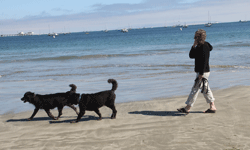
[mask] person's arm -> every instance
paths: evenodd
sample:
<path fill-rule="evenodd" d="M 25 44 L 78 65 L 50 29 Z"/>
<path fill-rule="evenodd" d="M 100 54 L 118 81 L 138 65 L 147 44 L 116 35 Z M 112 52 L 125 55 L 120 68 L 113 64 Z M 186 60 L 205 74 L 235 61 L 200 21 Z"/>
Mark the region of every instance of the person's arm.
<path fill-rule="evenodd" d="M 189 57 L 191 58 L 195 58 L 196 54 L 196 50 L 197 42 L 195 39 L 193 46 L 192 45 L 191 49 L 189 53 Z"/>
<path fill-rule="evenodd" d="M 213 47 L 210 43 L 206 42 L 208 44 L 209 50 L 210 51 L 212 51 Z"/>
<path fill-rule="evenodd" d="M 209 56 L 209 52 L 210 50 L 208 46 L 204 44 L 202 47 L 203 55 L 202 56 L 202 60 L 201 58 L 202 62 L 201 60 L 202 64 L 202 68 L 203 67 L 201 71 L 200 69 L 199 75 L 203 75 L 204 73 L 204 71 L 206 67 L 208 64 Z"/>

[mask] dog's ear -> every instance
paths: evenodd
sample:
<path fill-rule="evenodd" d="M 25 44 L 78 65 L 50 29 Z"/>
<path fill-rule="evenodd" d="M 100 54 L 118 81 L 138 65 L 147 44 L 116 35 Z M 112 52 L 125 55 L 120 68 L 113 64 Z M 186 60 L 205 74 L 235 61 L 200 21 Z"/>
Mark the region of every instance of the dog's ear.
<path fill-rule="evenodd" d="M 80 94 L 78 93 L 76 93 L 76 97 L 79 99 L 80 98 Z"/>
<path fill-rule="evenodd" d="M 35 93 L 29 92 L 27 92 L 27 95 L 30 99 L 35 97 Z"/>

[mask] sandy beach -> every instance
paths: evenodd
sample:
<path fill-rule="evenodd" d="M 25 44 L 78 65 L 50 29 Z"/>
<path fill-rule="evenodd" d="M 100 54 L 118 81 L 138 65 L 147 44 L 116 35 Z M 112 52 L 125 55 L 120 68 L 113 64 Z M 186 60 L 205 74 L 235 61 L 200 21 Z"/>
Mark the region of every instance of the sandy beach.
<path fill-rule="evenodd" d="M 74 111 L 65 107 L 62 117 L 56 121 L 50 119 L 47 115 L 44 110 L 40 110 L 32 121 L 27 121 L 26 118 L 30 117 L 33 111 L 19 113 L 17 114 L 11 113 L 5 114 L 0 116 L 0 149 L 6 150 L 10 149 L 41 150 L 54 150 L 58 149 L 63 150 L 120 150 L 129 150 L 133 149 L 138 150 L 179 150 L 183 149 L 192 150 L 237 150 L 250 149 L 250 121 L 249 117 L 250 113 L 249 109 L 250 103 L 249 99 L 250 95 L 250 87 L 246 86 L 239 86 L 231 88 L 213 91 L 216 101 L 215 103 L 218 110 L 215 114 L 206 114 L 201 113 L 210 107 L 205 101 L 202 94 L 200 94 L 190 114 L 186 115 L 177 112 L 176 109 L 185 106 L 185 102 L 188 96 L 183 96 L 157 100 L 122 103 L 116 105 L 118 112 L 117 119 L 112 120 L 108 117 L 111 115 L 111 110 L 105 107 L 100 109 L 103 116 L 103 120 L 97 122 L 97 115 L 93 112 L 88 111 L 79 123 L 71 124 L 70 122 L 77 117 Z M 57 109 L 53 109 L 52 113 L 57 116 Z"/>

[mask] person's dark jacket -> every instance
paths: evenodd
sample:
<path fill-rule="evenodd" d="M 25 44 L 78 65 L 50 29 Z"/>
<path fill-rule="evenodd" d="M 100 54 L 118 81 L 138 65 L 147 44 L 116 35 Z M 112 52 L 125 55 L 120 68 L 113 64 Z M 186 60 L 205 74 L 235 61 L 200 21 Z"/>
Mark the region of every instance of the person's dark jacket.
<path fill-rule="evenodd" d="M 197 72 L 201 75 L 203 75 L 205 71 L 206 72 L 210 72 L 209 62 L 210 52 L 214 48 L 209 44 L 211 43 L 206 42 L 203 44 L 199 44 L 195 47 L 196 48 L 192 47 L 189 54 L 189 57 L 195 59 L 195 72 Z"/>

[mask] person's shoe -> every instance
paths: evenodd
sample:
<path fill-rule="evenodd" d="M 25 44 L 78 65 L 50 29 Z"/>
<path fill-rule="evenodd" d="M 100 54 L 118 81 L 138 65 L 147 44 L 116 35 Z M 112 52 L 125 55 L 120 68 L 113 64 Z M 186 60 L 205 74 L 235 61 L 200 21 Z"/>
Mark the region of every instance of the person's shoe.
<path fill-rule="evenodd" d="M 185 108 L 181 108 L 176 110 L 180 111 L 178 112 L 189 114 L 188 110 L 187 112 Z"/>
<path fill-rule="evenodd" d="M 217 111 L 215 110 L 208 109 L 203 113 L 215 113 Z"/>

